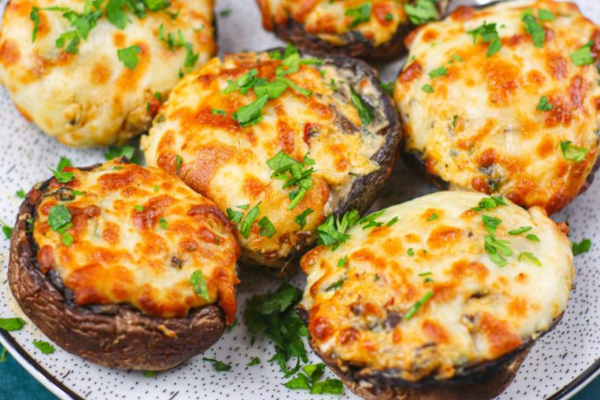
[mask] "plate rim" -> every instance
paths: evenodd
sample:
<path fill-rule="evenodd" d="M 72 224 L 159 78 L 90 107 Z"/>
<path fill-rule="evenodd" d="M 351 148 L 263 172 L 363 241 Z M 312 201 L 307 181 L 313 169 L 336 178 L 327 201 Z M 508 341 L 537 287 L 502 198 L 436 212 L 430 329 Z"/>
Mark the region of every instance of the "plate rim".
<path fill-rule="evenodd" d="M 86 400 L 60 381 L 44 367 L 38 363 L 36 359 L 22 347 L 8 331 L 0 330 L 0 342 L 7 350 L 10 354 L 23 368 L 47 389 L 59 398 L 63 400 Z M 578 375 L 570 382 L 550 396 L 545 400 L 566 400 L 570 399 L 578 393 L 600 375 L 600 357 L 595 362 Z M 75 356 L 69 353 L 70 356 Z"/>

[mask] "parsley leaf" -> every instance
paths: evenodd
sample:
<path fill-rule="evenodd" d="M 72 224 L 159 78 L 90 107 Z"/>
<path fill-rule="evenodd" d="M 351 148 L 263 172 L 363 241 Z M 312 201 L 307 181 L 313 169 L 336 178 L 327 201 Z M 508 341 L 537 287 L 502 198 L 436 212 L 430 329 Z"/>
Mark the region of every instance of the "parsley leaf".
<path fill-rule="evenodd" d="M 34 24 L 34 28 L 32 34 L 32 43 L 34 43 L 36 39 L 39 28 L 40 21 L 39 12 L 39 8 L 34 6 L 30 14 L 30 18 L 31 20 Z"/>
<path fill-rule="evenodd" d="M 593 41 L 586 42 L 586 44 L 579 48 L 573 53 L 570 56 L 571 61 L 577 66 L 590 65 L 594 63 L 594 57 L 592 56 L 591 49 L 593 45 Z"/>
<path fill-rule="evenodd" d="M 484 237 L 485 243 L 485 249 L 488 253 L 491 260 L 496 264 L 501 267 L 505 266 L 508 263 L 505 257 L 511 256 L 513 254 L 512 250 L 508 247 L 511 243 L 505 240 L 498 239 L 490 235 Z"/>
<path fill-rule="evenodd" d="M 439 18 L 439 14 L 435 4 L 435 0 L 417 0 L 414 5 L 410 4 L 405 4 L 404 8 L 407 15 L 408 15 L 411 22 L 416 25 L 421 25 L 431 21 L 435 21 Z"/>
<path fill-rule="evenodd" d="M 526 226 L 528 227 L 521 227 L 517 229 L 512 230 L 508 232 L 511 235 L 518 235 L 525 232 L 529 231 L 533 229 L 531 226 Z"/>
<path fill-rule="evenodd" d="M 429 76 L 432 80 L 433 79 L 440 76 L 446 76 L 447 74 L 447 68 L 445 67 L 440 67 L 438 68 L 433 70 L 429 72 Z"/>
<path fill-rule="evenodd" d="M 521 263 L 525 260 L 529 261 L 540 267 L 543 266 L 541 262 L 533 253 L 529 252 L 521 252 L 518 257 L 518 259 Z"/>
<path fill-rule="evenodd" d="M 586 148 L 573 145 L 571 141 L 567 140 L 568 141 L 561 141 L 560 146 L 561 144 L 561 149 L 563 156 L 566 160 L 576 162 L 578 163 L 584 161 L 589 150 Z"/>
<path fill-rule="evenodd" d="M 490 211 L 502 205 L 508 205 L 503 197 L 504 196 L 493 196 L 482 198 L 476 207 L 472 208 L 472 210 L 477 211 L 484 211 L 482 210 Z"/>
<path fill-rule="evenodd" d="M 275 345 L 275 356 L 269 361 L 278 363 L 281 370 L 289 377 L 298 371 L 300 362 L 309 362 L 303 338 L 308 337 L 308 331 L 296 312 L 295 308 L 302 298 L 302 291 L 284 281 L 274 293 L 253 296 L 248 302 L 244 314 L 244 319 L 251 334 L 262 334 L 269 338 Z M 297 367 L 291 370 L 287 369 L 287 362 L 293 358 L 297 358 Z"/>
<path fill-rule="evenodd" d="M 325 290 L 326 292 L 333 291 L 337 290 L 337 289 L 341 288 L 347 279 L 345 278 L 343 279 L 341 279 L 328 286 Z"/>
<path fill-rule="evenodd" d="M 483 25 L 473 30 L 466 32 L 473 36 L 473 44 L 476 44 L 478 35 L 479 37 L 480 35 L 484 43 L 489 43 L 487 55 L 488 58 L 492 56 L 498 52 L 501 48 L 501 42 L 498 33 L 496 29 L 496 23 L 488 24 L 484 21 Z"/>
<path fill-rule="evenodd" d="M 556 19 L 556 18 L 552 12 L 548 10 L 544 9 L 539 9 L 538 12 L 539 20 L 543 22 L 546 21 L 551 21 Z"/>
<path fill-rule="evenodd" d="M 23 319 L 19 318 L 0 318 L 0 329 L 7 331 L 16 331 L 22 329 L 22 328 L 26 323 Z"/>
<path fill-rule="evenodd" d="M 536 109 L 539 111 L 549 111 L 553 109 L 553 108 L 552 104 L 549 103 L 546 96 L 545 95 L 541 97 Z"/>
<path fill-rule="evenodd" d="M 135 70 L 139 62 L 137 54 L 141 53 L 141 49 L 138 45 L 134 45 L 129 47 L 117 50 L 118 59 L 123 63 L 125 67 L 131 70 Z"/>
<path fill-rule="evenodd" d="M 293 89 L 297 91 L 307 97 L 311 96 L 313 92 L 309 90 L 300 87 L 290 79 L 284 77 L 278 76 L 275 80 L 286 84 Z"/>
<path fill-rule="evenodd" d="M 360 217 L 358 210 L 353 209 L 344 214 L 341 219 L 333 215 L 329 215 L 325 222 L 317 228 L 317 243 L 321 245 L 332 246 L 332 250 L 338 249 L 339 245 L 346 241 L 351 237 L 346 232 L 359 221 Z"/>
<path fill-rule="evenodd" d="M 260 235 L 262 236 L 266 236 L 270 238 L 275 235 L 276 231 L 275 227 L 269 219 L 266 216 L 259 220 L 258 225 L 260 228 Z"/>
<path fill-rule="evenodd" d="M 57 171 L 62 172 L 64 168 L 68 166 L 72 166 L 72 165 L 71 161 L 67 158 L 65 157 L 61 157 L 58 164 L 56 169 Z"/>
<path fill-rule="evenodd" d="M 306 225 L 306 217 L 315 211 L 309 208 L 308 208 L 294 218 L 294 220 L 300 227 L 302 230 Z"/>
<path fill-rule="evenodd" d="M 315 169 L 306 167 L 309 165 L 314 165 L 314 161 L 306 154 L 302 163 L 289 156 L 282 150 L 266 162 L 269 168 L 274 171 L 271 176 L 272 178 L 284 180 L 283 189 L 294 186 L 299 190 L 292 191 L 289 195 L 291 202 L 288 208 L 290 210 L 296 207 L 308 191 L 313 185 L 312 174 Z"/>
<path fill-rule="evenodd" d="M 525 31 L 532 36 L 532 40 L 535 48 L 541 48 L 544 46 L 545 38 L 545 31 L 543 27 L 539 24 L 534 16 L 530 14 L 526 14 L 521 18 L 525 26 Z"/>
<path fill-rule="evenodd" d="M 261 361 L 258 357 L 254 357 L 247 365 L 248 366 L 252 366 L 257 365 L 261 363 Z"/>
<path fill-rule="evenodd" d="M 421 89 L 424 92 L 429 94 L 434 93 L 434 90 L 432 86 L 428 84 L 424 84 Z"/>
<path fill-rule="evenodd" d="M 259 123 L 262 119 L 262 114 L 261 110 L 266 104 L 269 98 L 268 94 L 264 94 L 251 103 L 238 109 L 237 111 L 232 114 L 232 117 L 238 122 L 240 126 L 245 127 L 255 124 Z"/>
<path fill-rule="evenodd" d="M 12 236 L 13 230 L 13 228 L 7 225 L 3 222 L 2 223 L 2 232 L 4 233 L 6 240 L 10 240 Z"/>
<path fill-rule="evenodd" d="M 285 383 L 284 384 L 285 387 L 291 390 L 310 390 L 310 385 L 309 378 L 304 374 L 298 374 L 296 377 Z"/>
<path fill-rule="evenodd" d="M 349 28 L 354 28 L 362 23 L 368 22 L 371 17 L 371 5 L 368 1 L 359 6 L 346 10 L 345 15 L 355 19 L 349 24 Z"/>
<path fill-rule="evenodd" d="M 215 370 L 219 372 L 226 372 L 231 370 L 231 366 L 225 363 L 212 358 L 208 358 L 204 357 L 202 359 L 203 361 L 207 361 L 212 363 Z"/>
<path fill-rule="evenodd" d="M 48 355 L 54 353 L 55 349 L 51 344 L 45 341 L 41 341 L 35 340 L 37 341 L 33 341 L 33 345 L 38 349 L 44 354 Z"/>
<path fill-rule="evenodd" d="M 24 199 L 26 196 L 26 192 L 24 190 L 20 189 L 16 192 L 16 196 L 22 199 Z"/>
<path fill-rule="evenodd" d="M 251 228 L 258 217 L 260 213 L 259 207 L 261 203 L 259 201 L 253 208 L 249 210 L 241 225 L 240 233 L 244 238 L 248 239 L 250 232 Z"/>
<path fill-rule="evenodd" d="M 352 86 L 350 86 L 350 94 L 351 100 L 359 115 L 359 117 L 363 126 L 366 126 L 373 122 L 374 118 L 373 110 L 369 104 L 359 95 L 356 92 Z"/>
<path fill-rule="evenodd" d="M 592 244 L 591 240 L 586 238 L 582 240 L 582 241 L 578 243 L 576 242 L 572 242 L 572 247 L 573 255 L 576 256 L 586 253 L 590 250 Z"/>
<path fill-rule="evenodd" d="M 63 204 L 59 204 L 52 207 L 49 212 L 48 219 L 48 223 L 52 230 L 61 233 L 67 229 L 71 228 L 71 222 L 72 220 L 71 215 L 67 207 Z"/>
<path fill-rule="evenodd" d="M 421 308 L 433 297 L 434 293 L 433 291 L 428 291 L 425 295 L 418 300 L 406 313 L 403 317 L 404 320 L 408 320 L 412 319 L 419 309 Z"/>
<path fill-rule="evenodd" d="M 501 223 L 501 219 L 494 217 L 493 217 L 486 215 L 482 215 L 482 220 L 485 228 L 491 236 L 492 235 L 494 234 L 497 228 Z"/>
<path fill-rule="evenodd" d="M 394 81 L 392 81 L 385 83 L 386 82 L 381 82 L 380 85 L 390 96 L 393 96 L 393 94 L 395 83 Z M 332 78 L 332 83 L 334 84 L 333 80 Z"/>
<path fill-rule="evenodd" d="M 147 378 L 154 378 L 156 375 L 157 374 L 153 371 L 144 371 L 144 376 Z"/>
<path fill-rule="evenodd" d="M 71 181 L 74 177 L 74 173 L 70 172 L 61 172 L 54 170 L 50 168 L 54 177 L 56 178 L 58 182 L 63 183 L 67 183 Z"/>
<path fill-rule="evenodd" d="M 189 282 L 192 286 L 195 293 L 199 296 L 205 299 L 207 302 L 211 300 L 208 291 L 207 284 L 204 276 L 201 270 L 197 270 L 192 273 Z"/>
<path fill-rule="evenodd" d="M 104 156 L 107 161 L 109 161 L 116 158 L 127 157 L 130 162 L 139 165 L 139 162 L 135 156 L 135 148 L 132 146 L 126 145 L 121 147 L 117 146 L 110 146 Z"/>

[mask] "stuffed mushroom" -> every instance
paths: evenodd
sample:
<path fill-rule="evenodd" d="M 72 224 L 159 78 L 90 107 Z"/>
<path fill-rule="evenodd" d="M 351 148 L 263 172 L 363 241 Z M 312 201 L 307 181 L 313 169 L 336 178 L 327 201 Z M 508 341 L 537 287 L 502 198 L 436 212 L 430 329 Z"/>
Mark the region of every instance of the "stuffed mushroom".
<path fill-rule="evenodd" d="M 146 0 L 134 2 L 125 1 L 33 0 L 10 0 L 5 10 L 0 33 L 0 81 L 8 91 L 17 108 L 25 118 L 33 122 L 43 131 L 68 146 L 81 147 L 120 144 L 148 129 L 157 110 L 182 75 L 189 72 L 205 62 L 216 53 L 215 32 L 213 28 L 213 0 L 184 1 Z"/>
<path fill-rule="evenodd" d="M 312 250 L 302 258 L 301 267 L 309 277 L 299 312 L 308 324 L 312 348 L 339 375 L 352 391 L 366 399 L 488 400 L 500 394 L 511 381 L 534 342 L 558 322 L 566 308 L 573 279 L 572 253 L 566 226 L 552 221 L 540 206 L 525 210 L 501 196 L 486 197 L 477 192 L 439 192 L 360 218 L 356 212 L 345 215 L 336 226 L 336 240 Z"/>
<path fill-rule="evenodd" d="M 233 323 L 236 310 L 236 260 L 240 250 L 228 220 L 214 204 L 193 191 L 177 178 L 159 169 L 145 168 L 119 160 L 82 169 L 68 167 L 55 173 L 56 177 L 34 187 L 21 206 L 12 238 L 8 277 L 11 290 L 23 311 L 39 329 L 60 347 L 89 361 L 111 367 L 140 370 L 161 370 L 173 367 L 204 351 L 218 340 L 227 325 Z"/>
<path fill-rule="evenodd" d="M 315 241 L 316 228 L 328 215 L 354 208 L 364 210 L 371 204 L 393 169 L 400 138 L 397 116 L 390 98 L 381 87 L 376 72 L 365 63 L 345 57 L 299 52 L 290 45 L 285 51 L 280 49 L 269 52 L 230 54 L 222 61 L 214 59 L 194 74 L 188 75 L 174 90 L 170 99 L 161 110 L 148 136 L 141 139 L 147 163 L 178 175 L 192 188 L 215 202 L 230 218 L 242 247 L 242 260 L 247 263 L 281 268 L 293 257 Z"/>
<path fill-rule="evenodd" d="M 600 29 L 582 15 L 574 4 L 547 0 L 504 2 L 478 9 L 463 7 L 458 9 L 442 22 L 433 23 L 419 29 L 409 40 L 410 53 L 408 61 L 396 83 L 395 96 L 405 133 L 404 152 L 445 188 L 503 194 L 517 204 L 528 207 L 539 205 L 551 214 L 562 209 L 589 185 L 598 154 L 600 123 L 600 74 L 596 66 L 600 55 Z"/>
<path fill-rule="evenodd" d="M 447 8 L 448 0 L 337 0 L 333 1 L 327 0 L 314 1 L 310 0 L 257 0 L 261 11 L 264 28 L 275 33 L 283 39 L 305 49 L 337 53 L 355 57 L 385 59 L 395 58 L 406 52 L 402 40 L 411 29 L 418 25 L 437 20 Z"/>

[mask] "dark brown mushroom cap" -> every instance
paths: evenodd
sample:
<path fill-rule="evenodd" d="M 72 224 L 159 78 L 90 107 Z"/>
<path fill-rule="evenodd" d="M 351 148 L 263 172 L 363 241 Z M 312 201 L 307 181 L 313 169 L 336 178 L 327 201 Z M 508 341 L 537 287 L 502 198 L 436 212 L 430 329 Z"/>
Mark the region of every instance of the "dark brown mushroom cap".
<path fill-rule="evenodd" d="M 41 331 L 60 347 L 89 361 L 108 367 L 139 370 L 163 370 L 171 368 L 206 350 L 218 340 L 225 330 L 225 316 L 218 306 L 212 305 L 193 310 L 186 317 L 164 319 L 146 315 L 127 305 L 93 306 L 79 307 L 68 297 L 68 289 L 64 287 L 60 278 L 53 271 L 45 275 L 39 269 L 36 257 L 37 247 L 30 233 L 27 220 L 35 217 L 36 206 L 40 203 L 47 182 L 31 190 L 20 208 L 16 225 L 11 239 L 8 277 L 11 290 L 22 310 Z"/>

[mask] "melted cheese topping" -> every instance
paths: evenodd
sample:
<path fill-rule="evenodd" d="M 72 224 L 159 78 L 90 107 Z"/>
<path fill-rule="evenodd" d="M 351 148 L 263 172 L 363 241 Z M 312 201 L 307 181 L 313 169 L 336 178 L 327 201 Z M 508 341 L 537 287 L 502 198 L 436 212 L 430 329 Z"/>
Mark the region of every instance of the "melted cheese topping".
<path fill-rule="evenodd" d="M 373 86 L 376 82 L 350 69 L 340 69 L 327 60 L 320 66 L 300 64 L 300 71 L 285 76 L 300 87 L 314 92 L 310 97 L 290 88 L 276 99 L 269 100 L 262 111 L 263 118 L 260 123 L 243 128 L 232 118 L 232 113 L 257 99 L 253 91 L 243 94 L 238 91 L 227 94 L 221 93 L 228 85 L 227 81 L 236 79 L 256 68 L 259 76 L 272 81 L 281 61 L 272 59 L 266 54 L 244 53 L 226 56 L 224 62 L 214 58 L 196 73 L 188 75 L 174 90 L 151 129 L 149 137 L 142 137 L 142 145 L 148 163 L 179 175 L 190 187 L 211 199 L 225 212 L 228 208 L 245 213 L 259 203 L 260 213 L 247 239 L 238 233 L 246 262 L 275 266 L 295 248 L 314 241 L 316 229 L 334 209 L 350 188 L 356 177 L 368 174 L 378 169 L 378 165 L 370 159 L 384 143 L 385 137 L 373 133 L 387 127 L 389 123 L 379 106 L 380 96 Z M 315 161 L 312 187 L 296 207 L 290 210 L 290 195 L 297 187 L 283 188 L 284 180 L 275 179 L 266 161 L 282 151 L 300 162 L 308 154 Z M 369 126 L 362 126 L 357 110 L 349 100 L 349 84 L 373 107 L 375 118 Z M 277 229 L 271 238 L 261 235 L 258 221 L 266 216 Z M 306 219 L 306 226 L 300 227 L 294 218 L 309 209 L 314 210 Z M 182 161 L 178 168 L 177 157 Z M 336 90 L 331 89 L 334 80 Z"/>
<path fill-rule="evenodd" d="M 36 211 L 33 237 L 38 246 L 38 262 L 43 273 L 53 269 L 72 292 L 77 305 L 128 303 L 147 314 L 164 318 L 186 316 L 191 309 L 218 302 L 231 324 L 236 312 L 235 286 L 238 282 L 235 269 L 239 248 L 227 219 L 211 201 L 194 192 L 177 178 L 161 170 L 111 161 L 88 172 L 69 167 L 64 169 L 75 174 L 71 182 L 63 184 L 53 179 Z M 74 238 L 70 247 L 62 243 L 61 234 L 51 229 L 48 220 L 51 208 L 59 204 L 66 205 L 72 217 L 72 227 L 66 231 Z M 206 280 L 209 300 L 196 294 L 189 279 L 196 270 L 201 271 Z M 72 190 L 83 192 L 70 201 L 60 200 L 73 197 Z"/>
<path fill-rule="evenodd" d="M 378 370 L 390 370 L 393 375 L 408 381 L 418 381 L 427 377 L 445 379 L 460 374 L 463 368 L 498 358 L 548 330 L 566 308 L 573 275 L 572 254 L 568 238 L 540 207 L 534 207 L 527 211 L 511 203 L 491 211 L 471 211 L 484 196 L 474 192 L 439 192 L 388 209 L 376 220 L 385 224 L 380 227 L 364 229 L 359 225 L 349 230 L 350 239 L 335 251 L 320 245 L 304 256 L 300 265 L 309 278 L 302 305 L 309 313 L 309 327 L 313 346 L 318 353 L 335 358 L 344 371 L 348 363 L 365 368 L 368 374 Z M 507 240 L 513 253 L 504 267 L 496 265 L 484 247 L 484 237 L 488 234 L 482 222 L 482 214 L 502 219 L 494 236 L 499 240 Z M 404 319 L 411 308 L 431 290 L 433 296 L 408 319 Z M 541 263 L 540 267 L 519 255 L 530 251 Z M 532 230 L 512 236 L 508 231 L 529 226 Z M 527 240 L 529 234 L 537 235 L 539 242 Z M 387 226 L 395 217 L 399 221 Z"/>
<path fill-rule="evenodd" d="M 375 47 L 390 41 L 400 26 L 410 23 L 408 17 L 404 10 L 404 6 L 409 0 L 382 0 L 378 1 L 352 0 L 300 0 L 257 0 L 261 9 L 265 30 L 274 30 L 274 24 L 285 25 L 289 17 L 303 25 L 306 31 L 322 40 L 338 46 L 342 46 L 352 43 L 364 41 L 372 42 Z M 347 10 L 355 9 L 367 3 L 371 5 L 371 12 L 369 20 L 352 27 L 355 17 L 346 15 Z"/>
<path fill-rule="evenodd" d="M 598 156 L 598 132 L 600 128 L 600 74 L 594 65 L 575 66 L 568 56 L 593 39 L 592 55 L 600 56 L 600 30 L 581 15 L 574 4 L 541 0 L 536 1 L 510 1 L 476 11 L 469 8 L 460 8 L 444 21 L 427 25 L 419 29 L 411 40 L 409 60 L 396 84 L 395 96 L 406 133 L 405 150 L 423 157 L 428 172 L 450 183 L 451 189 L 474 190 L 488 193 L 499 191 L 518 204 L 527 206 L 540 205 L 551 214 L 566 206 L 581 190 Z M 534 48 L 531 35 L 526 33 L 521 14 L 531 8 L 537 18 L 539 8 L 549 10 L 556 16 L 555 20 L 541 22 L 546 34 L 543 48 Z M 482 26 L 484 22 L 495 23 L 502 43 L 501 51 L 490 57 L 486 56 L 488 47 L 479 36 L 476 44 L 467 32 Z M 583 162 L 567 161 L 561 151 L 561 141 L 571 141 L 573 145 L 588 148 L 587 156 Z M 549 111 L 536 110 L 543 95 L 554 108 Z M 429 73 L 441 67 L 447 67 L 447 75 L 430 78 Z M 434 93 L 427 93 L 421 88 L 427 84 L 432 86 Z"/>
<path fill-rule="evenodd" d="M 130 21 L 122 31 L 110 23 L 105 15 L 99 19 L 86 40 L 81 40 L 78 54 L 69 54 L 55 45 L 61 35 L 74 30 L 61 12 L 41 10 L 48 7 L 64 7 L 82 13 L 85 0 L 11 0 L 5 10 L 0 35 L 0 80 L 6 87 L 19 111 L 46 133 L 66 145 L 81 147 L 86 146 L 120 144 L 146 130 L 160 103 L 153 97 L 158 91 L 164 99 L 177 82 L 186 57 L 186 47 L 170 49 L 159 37 L 159 29 L 162 24 L 165 38 L 171 33 L 177 41 L 179 29 L 184 40 L 192 44 L 193 52 L 199 54 L 196 66 L 202 65 L 217 52 L 212 24 L 214 0 L 183 1 L 173 0 L 166 11 L 179 13 L 175 19 L 165 12 L 148 12 L 143 20 L 130 13 L 125 14 Z M 117 50 L 136 45 L 140 47 L 139 62 L 134 71 L 129 69 L 118 59 Z M 34 24 L 30 17 L 33 7 L 39 7 L 39 27 L 36 39 L 32 44 Z"/>

